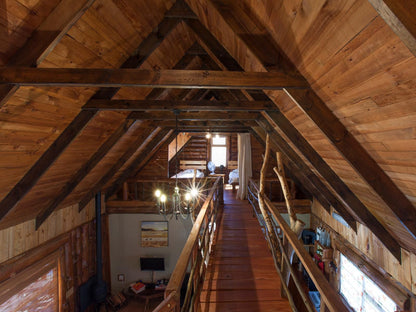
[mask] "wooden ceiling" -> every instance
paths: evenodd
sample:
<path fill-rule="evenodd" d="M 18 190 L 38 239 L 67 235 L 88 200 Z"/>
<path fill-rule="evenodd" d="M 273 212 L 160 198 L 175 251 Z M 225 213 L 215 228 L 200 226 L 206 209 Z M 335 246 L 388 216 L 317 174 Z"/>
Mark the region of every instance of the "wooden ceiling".
<path fill-rule="evenodd" d="M 326 209 L 334 207 L 356 231 L 356 221 L 367 226 L 397 259 L 401 259 L 401 248 L 416 253 L 416 48 L 415 5 L 409 0 L 394 1 L 356 0 L 291 0 L 287 1 L 257 0 L 94 0 L 7 0 L 0 7 L 0 137 L 0 229 L 36 218 L 37 228 L 55 210 L 78 202 L 81 210 L 99 189 L 111 196 L 131 173 L 141 169 L 161 146 L 174 138 L 175 118 L 174 109 L 180 109 L 179 118 L 184 131 L 197 131 L 250 132 L 261 142 L 269 132 L 275 151 L 283 152 L 287 168 Z"/>

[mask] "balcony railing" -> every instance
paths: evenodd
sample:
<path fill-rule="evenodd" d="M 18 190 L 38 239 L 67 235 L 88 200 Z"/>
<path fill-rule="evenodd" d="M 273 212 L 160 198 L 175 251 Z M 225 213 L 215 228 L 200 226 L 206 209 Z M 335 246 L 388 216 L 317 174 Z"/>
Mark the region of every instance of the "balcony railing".
<path fill-rule="evenodd" d="M 220 212 L 220 208 L 223 203 L 223 185 L 222 178 L 218 177 L 212 186 L 205 201 L 200 210 L 187 240 L 165 291 L 165 298 L 163 302 L 158 305 L 154 312 L 165 311 L 179 312 L 180 311 L 196 311 L 199 303 L 200 288 L 203 283 L 203 280 L 208 263 L 215 232 L 217 227 L 217 220 Z M 186 274 L 190 274 L 186 287 L 186 294 L 182 304 L 180 301 L 182 288 Z"/>

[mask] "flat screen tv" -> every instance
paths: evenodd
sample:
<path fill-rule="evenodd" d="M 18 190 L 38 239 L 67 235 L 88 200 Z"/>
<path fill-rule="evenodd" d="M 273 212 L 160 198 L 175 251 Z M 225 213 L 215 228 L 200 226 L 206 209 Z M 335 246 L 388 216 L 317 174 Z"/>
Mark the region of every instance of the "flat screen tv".
<path fill-rule="evenodd" d="M 141 257 L 140 260 L 140 269 L 143 271 L 164 271 L 165 269 L 164 258 L 146 257 Z"/>

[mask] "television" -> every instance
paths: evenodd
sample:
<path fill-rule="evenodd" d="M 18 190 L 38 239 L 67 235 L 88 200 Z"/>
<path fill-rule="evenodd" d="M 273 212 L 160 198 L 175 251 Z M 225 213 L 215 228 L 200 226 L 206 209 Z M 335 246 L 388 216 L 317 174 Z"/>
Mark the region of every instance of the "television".
<path fill-rule="evenodd" d="M 165 267 L 164 258 L 148 257 L 140 257 L 140 269 L 143 271 L 164 271 L 165 269 Z"/>

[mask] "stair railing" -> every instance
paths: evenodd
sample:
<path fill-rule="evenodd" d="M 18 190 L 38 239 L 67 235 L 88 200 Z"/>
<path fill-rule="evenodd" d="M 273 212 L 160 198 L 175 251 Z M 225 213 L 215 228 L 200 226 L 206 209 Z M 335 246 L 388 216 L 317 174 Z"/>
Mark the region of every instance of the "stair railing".
<path fill-rule="evenodd" d="M 202 206 L 176 265 L 165 291 L 165 299 L 155 308 L 154 312 L 162 312 L 196 311 L 199 304 L 199 298 L 204 276 L 208 264 L 215 233 L 217 226 L 217 218 L 220 211 L 220 205 L 223 204 L 223 182 L 222 177 L 218 177 L 212 187 L 203 205 Z M 181 289 L 187 274 L 189 274 L 189 278 L 187 282 L 186 293 L 182 293 L 182 303 L 181 300 Z"/>

